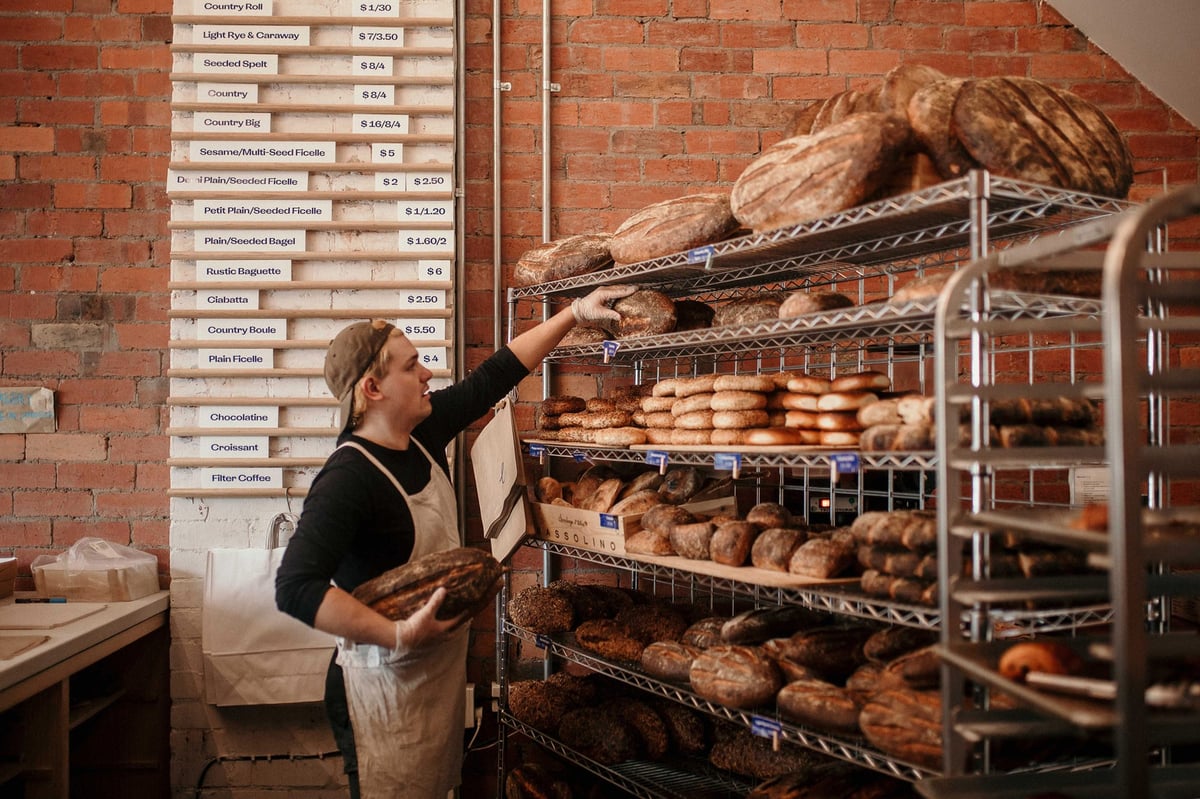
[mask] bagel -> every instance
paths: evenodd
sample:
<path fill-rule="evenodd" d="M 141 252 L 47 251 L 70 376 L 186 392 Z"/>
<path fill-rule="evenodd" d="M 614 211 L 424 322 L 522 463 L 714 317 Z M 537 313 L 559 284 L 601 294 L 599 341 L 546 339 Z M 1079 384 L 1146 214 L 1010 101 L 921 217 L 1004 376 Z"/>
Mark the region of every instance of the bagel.
<path fill-rule="evenodd" d="M 816 428 L 824 432 L 861 432 L 862 426 L 858 421 L 856 412 L 841 411 L 821 412 L 817 417 Z"/>
<path fill-rule="evenodd" d="M 868 391 L 842 391 L 826 393 L 820 396 L 817 403 L 817 411 L 856 411 L 864 406 L 878 401 L 877 395 Z"/>
<path fill-rule="evenodd" d="M 893 425 L 900 424 L 902 420 L 898 411 L 899 399 L 892 398 L 865 405 L 857 411 L 857 417 L 860 425 L 864 428 L 876 425 L 887 424 Z"/>
<path fill-rule="evenodd" d="M 711 401 L 715 394 L 709 393 L 702 393 L 698 394 L 691 394 L 685 397 L 677 398 L 669 411 L 675 418 L 689 413 L 700 411 L 712 410 Z"/>
<path fill-rule="evenodd" d="M 856 373 L 837 377 L 831 381 L 828 391 L 835 392 L 874 390 L 886 390 L 891 387 L 891 379 L 886 374 L 876 371 L 866 370 Z"/>
<path fill-rule="evenodd" d="M 654 384 L 651 389 L 651 396 L 660 397 L 674 397 L 679 378 L 667 378 Z"/>
<path fill-rule="evenodd" d="M 787 383 L 787 388 L 790 392 L 802 394 L 821 394 L 831 390 L 831 381 L 824 378 L 816 377 L 809 375 L 799 375 L 789 379 Z"/>
<path fill-rule="evenodd" d="M 674 425 L 677 429 L 696 430 L 713 428 L 713 416 L 714 412 L 710 410 L 702 410 L 687 413 L 674 417 Z"/>
<path fill-rule="evenodd" d="M 731 411 L 763 409 L 767 407 L 767 395 L 749 390 L 719 390 L 711 396 L 711 409 L 715 411 Z"/>
<path fill-rule="evenodd" d="M 585 407 L 587 412 L 598 413 L 616 411 L 618 408 L 615 402 L 609 399 L 595 397 L 597 398 L 590 398 L 585 401 Z"/>
<path fill-rule="evenodd" d="M 642 410 L 648 413 L 659 412 L 669 412 L 676 400 L 672 391 L 670 396 L 651 396 L 641 398 L 640 402 Z"/>
<path fill-rule="evenodd" d="M 720 429 L 746 429 L 766 426 L 768 422 L 768 413 L 763 410 L 731 410 L 727 411 L 715 411 L 712 415 L 712 427 Z"/>
<path fill-rule="evenodd" d="M 646 443 L 646 435 L 644 430 L 630 426 L 619 426 L 617 427 L 593 430 L 592 439 L 594 443 L 606 446 L 619 447 L 624 447 Z"/>
<path fill-rule="evenodd" d="M 647 427 L 644 431 L 646 438 L 646 443 L 653 445 L 668 445 L 672 443 L 671 437 L 674 427 Z"/>
<path fill-rule="evenodd" d="M 628 411 L 613 411 L 581 414 L 582 419 L 579 425 L 587 429 L 597 430 L 626 427 L 632 424 L 632 416 Z"/>
<path fill-rule="evenodd" d="M 721 375 L 714 381 L 714 391 L 718 392 L 729 391 L 760 392 L 770 392 L 776 388 L 775 381 L 768 375 Z"/>
<path fill-rule="evenodd" d="M 815 394 L 794 393 L 790 392 L 776 392 L 768 401 L 768 408 L 774 408 L 787 411 L 796 410 L 813 411 L 817 410 L 819 395 Z"/>
<path fill-rule="evenodd" d="M 580 397 L 568 395 L 553 395 L 543 399 L 539 408 L 544 416 L 560 416 L 561 414 L 583 412 L 586 408 L 586 400 Z"/>
<path fill-rule="evenodd" d="M 645 427 L 665 429 L 673 428 L 675 424 L 675 418 L 673 414 L 668 411 L 646 413 L 644 421 Z"/>
<path fill-rule="evenodd" d="M 716 446 L 732 446 L 744 443 L 744 431 L 740 429 L 714 429 L 711 434 L 711 438 L 710 443 Z"/>
<path fill-rule="evenodd" d="M 676 428 L 671 431 L 671 439 L 670 443 L 673 445 L 707 445 L 711 443 L 711 429 L 698 429 Z"/>
<path fill-rule="evenodd" d="M 799 431 L 787 428 L 755 428 L 744 431 L 744 444 L 757 446 L 768 445 L 801 445 L 807 443 Z"/>
<path fill-rule="evenodd" d="M 819 442 L 821 446 L 832 447 L 858 447 L 860 435 L 858 432 L 836 431 L 822 431 L 819 435 Z"/>
<path fill-rule="evenodd" d="M 810 411 L 800 410 L 788 410 L 786 414 L 784 427 L 791 428 L 817 429 L 818 418 L 820 414 Z"/>
<path fill-rule="evenodd" d="M 677 378 L 675 390 L 675 395 L 682 398 L 696 394 L 705 393 L 713 393 L 717 375 L 711 374 L 687 378 Z"/>

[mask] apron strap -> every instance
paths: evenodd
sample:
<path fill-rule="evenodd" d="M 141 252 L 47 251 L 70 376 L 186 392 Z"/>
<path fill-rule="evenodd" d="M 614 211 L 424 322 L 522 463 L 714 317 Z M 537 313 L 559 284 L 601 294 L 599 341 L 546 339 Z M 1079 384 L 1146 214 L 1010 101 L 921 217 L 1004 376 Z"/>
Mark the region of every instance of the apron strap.
<path fill-rule="evenodd" d="M 380 460 L 360 444 L 354 441 L 346 441 L 337 447 L 337 450 L 347 446 L 356 449 L 364 455 L 368 461 L 375 465 L 392 483 L 397 490 L 404 498 L 407 502 L 409 496 L 395 476 L 379 461 Z"/>

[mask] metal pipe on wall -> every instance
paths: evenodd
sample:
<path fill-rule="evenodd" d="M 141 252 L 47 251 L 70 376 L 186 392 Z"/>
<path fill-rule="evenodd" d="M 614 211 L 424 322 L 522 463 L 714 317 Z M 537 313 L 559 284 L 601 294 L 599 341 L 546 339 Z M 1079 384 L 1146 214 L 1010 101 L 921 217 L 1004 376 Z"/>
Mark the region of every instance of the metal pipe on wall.
<path fill-rule="evenodd" d="M 503 286 L 501 196 L 501 120 L 502 109 L 501 96 L 505 85 L 501 80 L 501 36 L 502 14 L 500 0 L 493 0 L 492 13 L 493 60 L 493 140 L 492 163 L 493 203 L 493 350 L 498 350 L 504 342 L 502 321 L 504 317 Z"/>

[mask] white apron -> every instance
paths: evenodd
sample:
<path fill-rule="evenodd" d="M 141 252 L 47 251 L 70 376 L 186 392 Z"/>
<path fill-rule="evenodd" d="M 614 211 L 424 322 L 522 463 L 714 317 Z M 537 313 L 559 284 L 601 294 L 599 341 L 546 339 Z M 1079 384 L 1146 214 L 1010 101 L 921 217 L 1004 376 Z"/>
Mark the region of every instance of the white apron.
<path fill-rule="evenodd" d="M 469 624 L 465 624 L 448 640 L 396 658 L 390 649 L 338 639 L 338 663 L 342 666 L 357 754 L 361 799 L 443 799 L 460 783 Z M 429 485 L 415 494 L 408 494 L 394 476 L 362 446 L 350 440 L 341 445 L 357 448 L 390 479 L 407 503 L 414 525 L 414 544 L 410 559 L 460 546 L 455 495 L 448 477 L 420 443 L 411 439 L 430 462 Z"/>

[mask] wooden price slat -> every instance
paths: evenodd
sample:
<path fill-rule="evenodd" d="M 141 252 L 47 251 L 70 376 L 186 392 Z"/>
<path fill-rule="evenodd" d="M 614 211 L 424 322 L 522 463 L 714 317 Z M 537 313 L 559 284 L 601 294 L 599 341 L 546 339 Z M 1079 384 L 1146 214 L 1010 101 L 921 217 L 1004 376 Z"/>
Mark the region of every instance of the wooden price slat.
<path fill-rule="evenodd" d="M 290 407 L 335 407 L 339 404 L 337 400 L 331 397 L 265 397 L 207 396 L 171 396 L 166 399 L 167 406 L 186 407 L 232 406 L 267 406 Z"/>
<path fill-rule="evenodd" d="M 312 290 L 362 290 L 366 289 L 379 290 L 407 289 L 418 290 L 450 290 L 454 287 L 447 281 L 391 280 L 373 280 L 351 281 L 248 281 L 244 282 L 228 281 L 172 281 L 168 283 L 168 290 L 192 290 L 249 289 L 278 291 L 289 290 L 307 291 Z"/>
<path fill-rule="evenodd" d="M 170 428 L 166 430 L 167 435 L 178 437 L 231 436 L 303 437 L 320 437 L 335 436 L 340 433 L 340 428 L 331 426 L 316 428 L 236 428 L 192 427 Z"/>
<path fill-rule="evenodd" d="M 248 369 L 203 369 L 173 368 L 167 370 L 167 376 L 172 378 L 191 379 L 257 378 L 324 378 L 323 368 L 308 368 L 292 367 L 290 368 Z M 451 370 L 446 369 L 431 370 L 433 378 L 448 378 L 452 376 Z"/>
<path fill-rule="evenodd" d="M 329 341 L 269 341 L 240 339 L 236 340 L 210 340 L 192 339 L 190 340 L 173 340 L 168 343 L 168 349 L 273 349 L 277 350 L 328 349 Z M 452 347 L 452 342 L 448 340 L 428 339 L 411 339 L 416 347 Z"/>
<path fill-rule="evenodd" d="M 171 73 L 170 79 L 175 82 L 258 84 L 259 85 L 286 84 L 323 85 L 358 85 L 433 86 L 454 85 L 454 76 L 368 75 L 316 75 L 308 74 L 248 75 L 240 73 L 187 73 Z M 257 105 L 241 106 L 242 110 L 257 108 Z"/>
<path fill-rule="evenodd" d="M 374 231 L 435 229 L 440 230 L 453 230 L 453 222 L 436 220 L 390 221 L 363 220 L 347 221 L 299 221 L 290 219 L 271 221 L 255 219 L 252 223 L 253 230 L 293 230 L 299 227 L 307 231 L 323 231 L 360 230 L 366 232 Z M 181 221 L 170 222 L 168 226 L 170 230 L 244 230 L 251 224 L 245 220 L 209 221 Z"/>
<path fill-rule="evenodd" d="M 397 27 L 406 28 L 429 27 L 451 27 L 454 23 L 454 18 L 432 17 L 416 17 L 408 18 L 394 17 L 340 16 L 266 16 L 258 17 L 242 15 L 172 15 L 172 23 L 186 25 L 227 24 L 242 25 L 259 23 L 274 26 L 299 25 L 313 27 L 342 27 L 369 24 L 373 27 Z"/>
<path fill-rule="evenodd" d="M 220 112 L 245 113 L 250 112 L 336 114 L 379 114 L 383 113 L 401 115 L 448 115 L 453 113 L 453 107 L 444 105 L 419 105 L 415 106 L 342 104 L 277 104 L 259 103 L 252 105 L 224 103 L 178 102 L 172 104 L 173 110 L 189 112 Z M 221 133 L 223 138 L 231 134 Z"/>
<path fill-rule="evenodd" d="M 166 461 L 168 466 L 174 468 L 232 468 L 241 467 L 252 468 L 275 467 L 295 468 L 304 467 L 318 467 L 324 464 L 326 458 L 267 457 L 269 458 L 227 458 L 223 459 L 187 458 L 170 458 Z"/>
<path fill-rule="evenodd" d="M 373 56 L 390 55 L 396 57 L 452 57 L 454 53 L 453 47 L 361 47 L 328 45 L 299 48 L 292 46 L 237 45 L 206 43 L 172 43 L 169 50 L 174 53 L 238 54 L 257 55 L 301 55 L 307 57 L 326 55 L 361 55 L 366 52 Z"/>
<path fill-rule="evenodd" d="M 297 252 L 258 251 L 254 252 L 220 252 L 172 251 L 172 260 L 266 260 L 277 259 L 317 261 L 336 261 L 347 263 L 358 261 L 405 261 L 428 260 L 453 260 L 453 254 L 449 252 L 436 253 L 416 252 L 409 253 L 404 251 L 391 250 L 387 251 L 366 251 L 334 252 L 311 251 Z"/>
<path fill-rule="evenodd" d="M 188 497 L 203 498 L 268 498 L 272 497 L 295 498 L 307 497 L 308 488 L 286 488 L 245 488 L 241 489 L 231 488 L 172 488 L 167 491 L 168 497 L 184 498 Z"/>
<path fill-rule="evenodd" d="M 264 141 L 295 142 L 332 141 L 336 143 L 361 143 L 380 142 L 392 144 L 417 143 L 454 143 L 453 134 L 404 134 L 384 132 L 376 133 L 286 133 L 270 132 L 248 133 L 175 131 L 170 135 L 171 141 Z M 343 168 L 355 171 L 378 170 L 388 164 L 292 162 L 254 162 L 250 167 L 256 170 L 274 169 L 291 171 L 301 169 L 320 171 Z M 214 169 L 245 169 L 249 166 L 245 162 L 183 161 L 168 164 L 171 169 L 184 168 L 209 170 Z M 391 166 L 410 171 L 442 171 L 443 167 L 433 164 L 395 164 Z M 451 170 L 448 164 L 444 171 Z"/>
<path fill-rule="evenodd" d="M 288 318 L 321 319 L 425 318 L 450 318 L 454 312 L 450 309 L 426 308 L 351 308 L 331 309 L 327 308 L 277 309 L 173 309 L 168 312 L 168 318 L 223 319 L 239 319 L 243 318 L 258 319 Z M 269 348 L 269 342 L 264 342 L 263 348 Z"/>
<path fill-rule="evenodd" d="M 249 191 L 236 193 L 236 199 L 252 200 L 272 199 L 295 200 L 299 194 L 304 199 L 327 199 L 358 202 L 363 201 L 418 201 L 429 200 L 442 201 L 454 199 L 454 192 L 427 192 L 413 191 L 397 192 L 355 191 L 352 198 L 348 198 L 345 191 L 329 192 L 325 191 L 285 192 L 275 191 Z M 169 191 L 172 200 L 186 200 L 227 199 L 232 196 L 226 188 L 209 190 Z M 424 171 L 419 168 L 411 171 Z"/>

